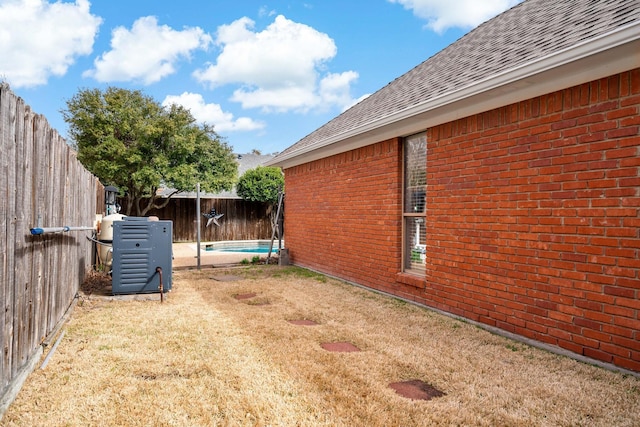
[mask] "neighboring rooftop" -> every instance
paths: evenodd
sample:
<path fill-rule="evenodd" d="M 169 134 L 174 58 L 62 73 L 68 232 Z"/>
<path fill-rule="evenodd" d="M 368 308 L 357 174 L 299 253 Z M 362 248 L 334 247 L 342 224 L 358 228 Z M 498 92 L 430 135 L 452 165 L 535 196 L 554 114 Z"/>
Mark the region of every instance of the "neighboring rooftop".
<path fill-rule="evenodd" d="M 632 0 L 527 0 L 473 29 L 460 39 L 294 144 L 276 156 L 269 164 L 284 165 L 287 160 L 358 135 L 368 133 L 373 137 L 378 129 L 418 113 L 460 100 L 497 87 L 498 77 L 570 50 L 583 43 L 629 27 L 619 44 L 640 38 L 640 1 Z M 509 81 L 499 81 L 503 85 L 512 84 L 516 77 L 523 79 L 527 76 L 519 75 Z M 469 88 L 482 86 L 483 81 L 485 85 L 472 93 Z M 637 51 L 635 57 L 627 60 L 639 62 Z M 492 78 L 496 79 L 495 85 L 487 81 Z M 549 71 L 539 67 L 538 73 Z M 555 66 L 563 65 L 556 59 Z M 606 40 L 603 44 L 617 43 Z M 567 61 L 577 58 L 563 58 Z"/>
<path fill-rule="evenodd" d="M 238 163 L 238 177 L 240 177 L 247 171 L 263 165 L 274 158 L 274 155 L 264 155 L 252 153 L 246 154 L 237 154 L 236 159 Z M 199 197 L 204 198 L 235 199 L 241 198 L 237 194 L 235 188 L 231 191 L 225 191 L 218 193 L 207 193 L 201 192 Z M 183 192 L 175 194 L 172 198 L 196 198 L 196 193 L 195 192 Z M 165 187 L 160 193 L 161 196 L 166 197 L 174 190 Z"/>

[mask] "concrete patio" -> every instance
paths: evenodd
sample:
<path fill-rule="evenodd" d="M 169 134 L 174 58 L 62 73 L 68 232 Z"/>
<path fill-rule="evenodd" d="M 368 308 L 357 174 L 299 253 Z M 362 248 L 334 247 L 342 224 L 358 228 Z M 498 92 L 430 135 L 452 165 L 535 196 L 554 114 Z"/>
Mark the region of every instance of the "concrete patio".
<path fill-rule="evenodd" d="M 202 248 L 200 252 L 200 263 L 201 267 L 218 267 L 227 266 L 240 263 L 243 259 L 250 260 L 257 255 L 264 259 L 267 254 L 262 253 L 207 251 Z M 190 243 L 173 243 L 173 265 L 174 269 L 193 268 L 197 268 L 197 245 L 194 241 Z M 272 261 L 277 264 L 277 242 L 275 242 L 274 249 L 272 253 Z"/>

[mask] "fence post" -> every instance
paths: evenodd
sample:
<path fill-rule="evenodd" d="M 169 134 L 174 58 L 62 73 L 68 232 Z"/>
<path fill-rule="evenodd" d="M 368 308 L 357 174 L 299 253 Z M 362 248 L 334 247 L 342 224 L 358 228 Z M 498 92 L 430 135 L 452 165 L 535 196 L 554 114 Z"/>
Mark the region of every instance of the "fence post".
<path fill-rule="evenodd" d="M 196 234 L 197 238 L 197 269 L 200 270 L 201 268 L 201 228 L 200 209 L 201 211 L 200 202 L 200 183 L 196 183 L 196 224 L 197 230 Z"/>

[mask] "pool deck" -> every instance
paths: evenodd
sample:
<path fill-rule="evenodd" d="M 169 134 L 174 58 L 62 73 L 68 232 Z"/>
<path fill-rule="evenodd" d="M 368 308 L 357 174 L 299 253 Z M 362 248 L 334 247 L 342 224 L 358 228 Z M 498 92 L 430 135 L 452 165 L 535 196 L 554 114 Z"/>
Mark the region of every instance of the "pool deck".
<path fill-rule="evenodd" d="M 266 254 L 248 253 L 221 252 L 217 251 L 207 251 L 203 249 L 204 244 L 202 244 L 200 252 L 200 267 L 221 267 L 238 264 L 244 259 L 250 260 L 256 255 L 266 258 Z M 197 268 L 197 243 L 174 243 L 172 247 L 173 249 L 173 268 L 182 269 Z M 277 241 L 275 247 L 277 248 Z"/>

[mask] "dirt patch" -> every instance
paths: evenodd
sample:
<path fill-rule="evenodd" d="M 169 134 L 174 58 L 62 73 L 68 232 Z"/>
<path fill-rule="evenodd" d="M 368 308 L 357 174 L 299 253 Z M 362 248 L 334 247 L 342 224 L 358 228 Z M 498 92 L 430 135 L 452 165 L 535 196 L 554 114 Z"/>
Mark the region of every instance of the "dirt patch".
<path fill-rule="evenodd" d="M 401 396 L 414 400 L 430 400 L 436 397 L 441 397 L 445 395 L 445 393 L 426 383 L 420 380 L 408 380 L 408 381 L 389 383 L 389 387 L 396 391 Z"/>
<path fill-rule="evenodd" d="M 97 294 L 98 295 L 110 295 L 112 291 L 112 281 L 111 277 L 106 273 L 91 271 L 85 278 L 83 282 L 80 287 L 81 292 L 87 295 Z"/>
<path fill-rule="evenodd" d="M 327 343 L 321 343 L 321 347 L 326 350 L 332 352 L 359 352 L 360 350 L 358 347 L 349 342 L 329 342 Z"/>

